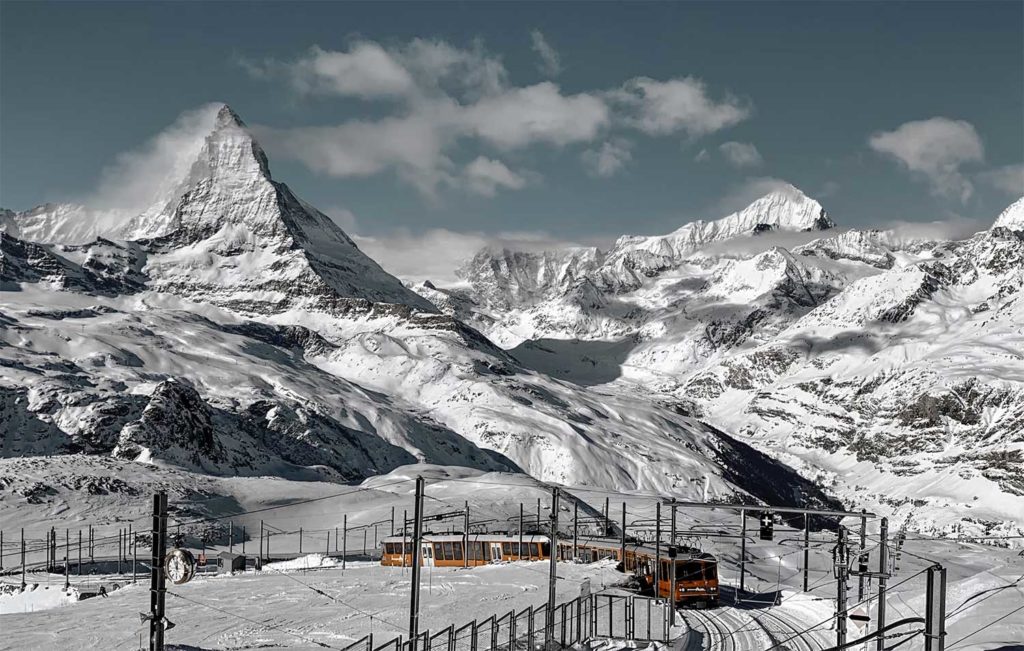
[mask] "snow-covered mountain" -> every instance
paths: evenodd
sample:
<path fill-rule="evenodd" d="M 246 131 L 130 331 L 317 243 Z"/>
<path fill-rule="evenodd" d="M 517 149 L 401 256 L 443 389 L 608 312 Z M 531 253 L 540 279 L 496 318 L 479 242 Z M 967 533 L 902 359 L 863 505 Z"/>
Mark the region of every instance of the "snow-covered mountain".
<path fill-rule="evenodd" d="M 950 532 L 966 525 L 1003 531 L 1024 525 L 1024 323 L 1019 296 L 1024 283 L 1023 226 L 1018 222 L 1023 199 L 1004 211 L 992 229 L 960 242 L 931 241 L 884 230 L 838 230 L 821 206 L 794 189 L 762 198 L 744 210 L 717 221 L 691 223 L 664 237 L 621 237 L 610 251 L 592 253 L 595 263 L 575 268 L 576 250 L 538 254 L 482 251 L 462 268 L 464 287 L 420 292 L 446 311 L 475 325 L 528 366 L 577 383 L 645 395 L 671 395 L 703 418 L 825 483 L 839 496 L 870 500 L 880 508 L 913 519 L 912 527 Z M 803 241 L 787 250 L 771 230 L 809 232 Z M 535 273 L 553 267 L 560 273 Z"/>
<path fill-rule="evenodd" d="M 0 432 L 4 457 L 75 453 L 99 455 L 217 475 L 274 476 L 342 481 L 383 473 L 412 462 L 525 472 L 541 480 L 609 487 L 666 490 L 697 497 L 692 477 L 708 477 L 711 494 L 723 499 L 749 494 L 766 499 L 836 504 L 782 464 L 694 418 L 672 396 L 639 402 L 630 394 L 597 391 L 529 369 L 477 331 L 410 290 L 372 261 L 331 221 L 271 178 L 267 159 L 240 119 L 224 106 L 186 176 L 140 215 L 104 217 L 102 238 L 83 242 L 81 224 L 52 216 L 62 212 L 5 213 L 6 231 L 0 238 Z"/>

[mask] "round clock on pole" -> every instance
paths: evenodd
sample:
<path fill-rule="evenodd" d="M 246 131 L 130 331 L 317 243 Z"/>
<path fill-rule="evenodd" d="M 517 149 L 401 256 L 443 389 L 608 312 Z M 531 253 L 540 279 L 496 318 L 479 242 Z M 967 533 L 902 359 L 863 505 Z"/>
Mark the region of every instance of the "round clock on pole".
<path fill-rule="evenodd" d="M 193 578 L 196 568 L 196 562 L 194 556 L 187 550 L 176 548 L 168 553 L 165 558 L 165 576 L 174 584 L 179 585 L 187 583 Z"/>

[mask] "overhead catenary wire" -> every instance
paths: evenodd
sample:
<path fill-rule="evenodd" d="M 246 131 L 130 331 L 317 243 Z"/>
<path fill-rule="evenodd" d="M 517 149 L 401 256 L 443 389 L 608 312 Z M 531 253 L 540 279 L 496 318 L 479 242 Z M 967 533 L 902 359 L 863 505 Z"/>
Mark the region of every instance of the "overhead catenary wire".
<path fill-rule="evenodd" d="M 201 607 L 207 608 L 226 615 L 231 616 L 255 625 L 279 631 L 287 634 L 319 647 L 343 651 L 342 647 L 336 647 L 308 637 L 303 635 L 269 623 L 251 619 L 233 612 L 213 606 L 168 590 L 166 594 L 173 596 Z"/>

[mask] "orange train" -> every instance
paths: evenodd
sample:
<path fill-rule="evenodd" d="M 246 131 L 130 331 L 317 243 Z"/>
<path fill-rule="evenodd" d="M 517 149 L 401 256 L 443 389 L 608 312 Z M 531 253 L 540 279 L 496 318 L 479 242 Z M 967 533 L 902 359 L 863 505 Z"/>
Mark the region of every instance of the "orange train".
<path fill-rule="evenodd" d="M 425 566 L 452 567 L 475 566 L 496 562 L 526 560 L 545 560 L 550 558 L 550 542 L 547 536 L 528 534 L 523 535 L 503 533 L 471 534 L 468 538 L 468 554 L 463 534 L 429 534 L 424 534 L 421 546 L 421 564 Z M 659 597 L 668 598 L 670 594 L 672 564 L 675 563 L 675 588 L 673 598 L 677 604 L 702 604 L 712 607 L 719 605 L 718 563 L 714 556 L 693 548 L 677 547 L 674 551 L 675 558 L 670 558 L 670 550 L 666 547 L 661 550 L 657 590 Z M 635 542 L 626 542 L 624 559 L 621 541 L 607 538 L 579 540 L 576 546 L 576 560 L 584 562 L 612 559 L 619 561 L 620 569 L 635 576 L 644 592 L 654 593 L 656 550 L 653 546 Z M 384 539 L 381 564 L 387 566 L 409 566 L 412 562 L 412 542 L 400 535 Z M 573 541 L 564 539 L 557 542 L 557 560 L 568 561 L 573 559 Z"/>

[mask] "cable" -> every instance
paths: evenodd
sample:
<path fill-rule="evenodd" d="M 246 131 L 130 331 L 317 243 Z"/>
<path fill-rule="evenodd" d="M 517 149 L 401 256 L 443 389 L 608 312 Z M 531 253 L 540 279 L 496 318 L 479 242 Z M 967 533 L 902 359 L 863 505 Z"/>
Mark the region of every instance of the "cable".
<path fill-rule="evenodd" d="M 957 644 L 958 644 L 964 640 L 975 635 L 999 622 L 1024 609 L 1024 605 L 1021 605 L 1008 613 L 972 632 L 962 637 L 954 642 L 947 648 L 952 649 Z"/>
<path fill-rule="evenodd" d="M 329 599 L 335 602 L 345 606 L 372 620 L 377 620 L 388 624 L 401 630 L 403 625 L 394 623 L 383 617 L 362 610 L 333 596 L 314 586 L 308 584 L 282 571 L 275 568 L 268 564 L 263 567 L 269 569 Z"/>
<path fill-rule="evenodd" d="M 335 647 L 288 630 L 278 626 L 265 622 L 261 622 L 243 616 L 184 596 L 172 591 L 167 591 L 167 594 L 202 607 L 210 609 L 245 621 L 255 625 L 280 631 L 322 648 L 333 649 L 337 651 L 343 651 L 341 647 Z"/>

